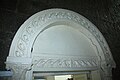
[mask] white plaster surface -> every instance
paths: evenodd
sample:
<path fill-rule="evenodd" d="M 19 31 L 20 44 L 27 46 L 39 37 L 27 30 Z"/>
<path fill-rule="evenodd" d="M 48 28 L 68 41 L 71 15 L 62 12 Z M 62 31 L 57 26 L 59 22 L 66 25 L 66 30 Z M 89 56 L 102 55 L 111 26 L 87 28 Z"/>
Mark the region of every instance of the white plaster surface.
<path fill-rule="evenodd" d="M 34 71 L 38 72 L 42 71 L 45 72 L 49 72 L 59 71 L 57 72 L 65 71 L 67 74 L 67 71 L 87 71 L 98 70 L 100 74 L 101 80 L 111 80 L 112 73 L 111 70 L 116 66 L 106 41 L 98 29 L 88 20 L 84 17 L 72 11 L 63 9 L 47 9 L 49 10 L 42 11 L 35 14 L 23 23 L 17 32 L 12 42 L 10 49 L 9 56 L 7 57 L 6 64 L 6 68 L 11 70 L 14 72 L 13 79 L 14 80 L 32 80 L 33 74 Z M 46 74 L 50 74 L 52 73 L 48 73 Z M 40 75 L 42 75 L 41 72 Z"/>

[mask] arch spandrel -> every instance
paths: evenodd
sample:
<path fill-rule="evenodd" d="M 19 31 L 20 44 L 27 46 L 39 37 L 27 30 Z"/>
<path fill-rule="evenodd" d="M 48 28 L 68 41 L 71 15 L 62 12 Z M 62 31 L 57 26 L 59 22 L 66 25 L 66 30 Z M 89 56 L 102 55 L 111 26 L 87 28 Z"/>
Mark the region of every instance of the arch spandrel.
<path fill-rule="evenodd" d="M 81 33 L 85 35 L 84 36 L 88 38 L 88 42 L 91 42 L 93 49 L 96 49 L 95 52 L 96 55 L 94 55 L 98 57 L 93 60 L 97 59 L 97 62 L 94 64 L 97 64 L 96 67 L 104 69 L 100 72 L 107 75 L 109 75 L 109 71 L 113 68 L 111 67 L 115 67 L 115 63 L 112 57 L 111 53 L 107 44 L 104 38 L 98 29 L 88 20 L 82 16 L 72 11 L 67 10 L 63 9 L 50 9 L 48 10 L 47 10 L 39 12 L 32 16 L 27 20 L 26 20 L 17 32 L 12 42 L 10 50 L 9 55 L 6 62 L 7 67 L 11 67 L 10 63 L 11 64 L 27 64 L 27 67 L 25 67 L 25 69 L 28 68 L 32 68 L 33 65 L 34 67 L 33 58 L 32 52 L 34 52 L 34 44 L 37 39 L 42 33 L 48 29 L 48 30 L 54 26 L 61 25 L 66 25 L 71 27 L 77 30 Z M 72 57 L 70 55 L 70 58 L 63 57 L 67 59 L 64 60 L 68 60 L 69 66 L 67 65 L 62 65 L 64 66 L 60 68 L 71 68 L 72 70 L 76 69 L 72 67 L 71 61 Z M 56 58 L 50 57 L 54 59 L 50 62 L 52 62 L 59 59 L 60 58 Z M 23 63 L 22 59 L 25 59 L 28 58 L 26 61 L 26 62 Z M 75 67 L 79 70 L 81 66 L 73 66 Z M 18 59 L 18 61 L 13 61 L 14 59 L 12 58 Z M 44 65 L 41 65 L 41 69 L 43 66 Z M 88 57 L 90 56 L 86 56 L 84 57 Z M 44 70 L 46 67 L 42 69 Z M 59 64 L 54 64 L 57 65 Z M 45 56 L 44 54 L 43 56 Z M 24 70 L 24 66 L 23 68 Z M 79 58 L 78 59 L 79 61 Z"/>

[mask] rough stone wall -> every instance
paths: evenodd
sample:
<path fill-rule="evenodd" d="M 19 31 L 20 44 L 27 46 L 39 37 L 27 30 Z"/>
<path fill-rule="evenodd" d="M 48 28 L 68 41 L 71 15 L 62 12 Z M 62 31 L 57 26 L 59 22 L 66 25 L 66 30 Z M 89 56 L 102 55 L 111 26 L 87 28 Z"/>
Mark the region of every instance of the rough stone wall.
<path fill-rule="evenodd" d="M 100 31 L 101 31 L 108 43 L 114 58 L 117 65 L 117 69 L 113 69 L 113 80 L 118 80 L 120 73 L 120 0 L 0 0 L 0 70 L 5 70 L 5 65 L 4 63 L 9 52 L 10 45 L 15 34 L 18 29 L 23 22 L 28 18 L 35 13 L 46 9 L 53 8 L 60 8 L 69 9 L 79 13 L 89 19 L 92 23 L 96 25 Z"/>

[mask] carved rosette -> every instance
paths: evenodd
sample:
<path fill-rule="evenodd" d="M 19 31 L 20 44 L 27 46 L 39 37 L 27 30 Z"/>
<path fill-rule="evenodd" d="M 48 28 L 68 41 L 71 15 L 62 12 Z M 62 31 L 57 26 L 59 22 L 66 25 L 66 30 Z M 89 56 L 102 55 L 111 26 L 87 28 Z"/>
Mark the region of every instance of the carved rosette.
<path fill-rule="evenodd" d="M 26 72 L 30 70 L 31 69 L 31 65 L 27 64 L 15 63 L 6 63 L 6 68 L 7 70 L 11 70 L 13 73 L 12 80 L 25 80 L 26 74 Z"/>

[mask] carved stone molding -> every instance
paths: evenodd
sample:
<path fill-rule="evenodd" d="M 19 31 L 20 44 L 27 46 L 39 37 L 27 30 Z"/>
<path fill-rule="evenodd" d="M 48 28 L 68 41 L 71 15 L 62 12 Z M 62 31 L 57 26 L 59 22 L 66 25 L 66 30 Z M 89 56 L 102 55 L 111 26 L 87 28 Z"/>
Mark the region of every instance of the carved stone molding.
<path fill-rule="evenodd" d="M 39 68 L 83 68 L 81 69 L 86 68 L 91 68 L 96 67 L 97 69 L 98 65 L 98 62 L 96 57 L 85 57 L 87 58 L 83 57 L 85 58 L 81 57 L 73 57 L 75 58 L 67 57 L 58 58 L 54 57 L 47 57 L 49 56 L 45 57 L 39 57 L 41 56 L 37 57 L 34 57 L 33 60 L 33 66 Z"/>
<path fill-rule="evenodd" d="M 92 34 L 96 39 L 100 45 L 104 53 L 107 64 L 112 65 L 116 65 L 115 64 L 112 58 L 111 54 L 109 50 L 109 48 L 105 40 L 101 34 L 95 26 L 85 18 L 82 16 L 78 14 L 71 11 L 59 9 L 60 10 L 54 10 L 54 9 L 50 11 L 49 10 L 44 12 L 44 14 L 42 14 L 36 17 L 28 24 L 27 25 L 23 30 L 23 33 L 19 35 L 19 39 L 17 43 L 19 43 L 16 46 L 15 50 L 14 51 L 14 55 L 17 57 L 27 57 L 28 52 L 30 55 L 30 50 L 34 41 L 31 41 L 32 38 L 36 38 L 34 37 L 38 35 L 35 34 L 35 32 L 43 31 L 42 30 L 41 31 L 42 27 L 41 25 L 45 24 L 45 23 L 56 19 L 57 20 L 71 20 L 81 25 L 85 28 L 90 32 L 92 33 Z M 29 45 L 30 44 L 32 45 Z M 112 61 L 112 64 L 111 63 Z"/>
<path fill-rule="evenodd" d="M 112 80 L 112 66 L 111 65 L 107 65 L 105 61 L 103 61 L 101 62 L 100 71 L 99 69 L 101 76 L 101 80 Z"/>
<path fill-rule="evenodd" d="M 116 66 L 110 51 L 108 46 L 104 38 L 98 29 L 88 20 L 82 16 L 72 11 L 61 9 L 49 9 L 51 10 L 47 10 L 37 13 L 31 17 L 27 20 L 25 22 L 20 28 L 16 34 L 13 40 L 10 50 L 9 57 L 25 58 L 33 58 L 33 66 L 35 67 L 42 68 L 80 68 L 90 68 L 99 66 L 101 74 L 105 77 L 103 80 L 111 80 L 110 76 L 112 75 L 110 71 L 111 71 L 112 68 Z M 80 58 L 70 58 L 72 57 L 67 58 L 63 58 L 47 57 L 40 57 L 42 56 L 36 57 L 35 56 L 34 59 L 32 55 L 32 50 L 34 42 L 35 41 L 37 36 L 45 30 L 53 26 L 49 26 L 56 22 L 61 22 L 59 21 L 63 21 L 64 25 L 67 25 L 64 23 L 70 23 L 71 21 L 70 27 L 72 23 L 73 24 L 76 24 L 80 26 L 80 28 L 77 27 L 77 29 L 81 30 L 81 27 L 86 31 L 82 33 L 85 34 L 86 34 L 87 31 L 87 35 L 91 41 L 96 42 L 99 44 L 94 46 L 98 47 L 99 45 L 100 51 L 101 49 L 100 53 L 98 52 L 100 60 L 101 61 L 97 62 L 96 58 L 84 58 L 86 59 Z M 30 68 L 31 70 L 31 65 L 28 64 L 18 63 L 11 59 L 11 63 L 9 63 L 9 59 L 6 64 L 8 69 L 10 68 L 16 74 L 12 77 L 15 78 L 12 80 L 24 80 L 25 76 L 23 73 L 26 74 L 26 73 Z M 73 25 L 72 27 L 74 28 Z"/>
<path fill-rule="evenodd" d="M 31 65 L 29 64 L 15 63 L 10 63 L 6 62 L 6 68 L 7 70 L 11 70 L 13 73 L 12 80 L 25 80 L 26 74 L 27 71 L 31 70 Z"/>

